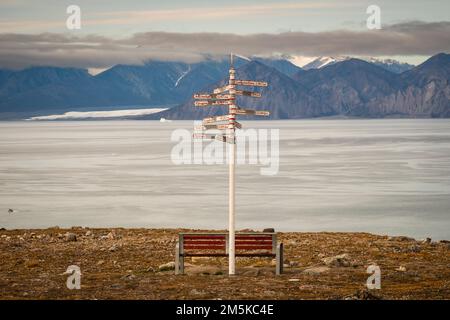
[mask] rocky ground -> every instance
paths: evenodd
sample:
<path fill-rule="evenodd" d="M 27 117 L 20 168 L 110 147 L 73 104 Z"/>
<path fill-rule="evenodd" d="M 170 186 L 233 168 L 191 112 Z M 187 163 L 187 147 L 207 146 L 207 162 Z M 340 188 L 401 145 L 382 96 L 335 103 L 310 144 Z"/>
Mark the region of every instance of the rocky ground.
<path fill-rule="evenodd" d="M 173 270 L 174 250 L 178 232 L 187 230 L 163 229 L 90 229 L 84 228 L 60 229 L 55 227 L 43 230 L 0 230 L 0 299 L 379 299 L 450 299 L 450 243 L 446 241 L 435 242 L 428 239 L 421 241 L 405 237 L 391 237 L 360 233 L 280 233 L 279 238 L 285 245 L 285 273 L 281 276 L 275 276 L 273 262 L 266 258 L 238 258 L 237 277 L 227 277 L 227 260 L 222 258 L 191 258 L 186 260 L 186 275 L 175 276 Z M 70 290 L 65 286 L 68 275 L 64 272 L 70 264 L 80 266 L 81 274 L 81 290 Z M 377 264 L 381 271 L 381 290 L 366 290 L 367 266 Z"/>

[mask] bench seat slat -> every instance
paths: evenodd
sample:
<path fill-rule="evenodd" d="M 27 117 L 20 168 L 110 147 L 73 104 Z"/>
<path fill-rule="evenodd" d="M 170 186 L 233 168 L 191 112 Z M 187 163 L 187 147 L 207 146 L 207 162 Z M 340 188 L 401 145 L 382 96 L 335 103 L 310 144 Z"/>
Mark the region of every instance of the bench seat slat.
<path fill-rule="evenodd" d="M 187 240 L 190 239 L 225 239 L 227 235 L 208 235 L 201 234 L 197 235 L 183 235 L 183 239 Z M 265 234 L 259 235 L 248 235 L 236 234 L 235 237 L 236 239 L 240 239 L 259 240 L 264 239 L 271 240 L 273 236 L 269 235 L 263 235 Z"/>
<path fill-rule="evenodd" d="M 184 249 L 187 250 L 224 250 L 226 246 L 210 246 L 212 245 L 206 246 L 207 245 L 201 246 L 196 246 L 193 245 L 189 246 L 185 246 Z M 263 246 L 236 246 L 235 250 L 264 250 L 271 251 L 273 247 Z"/>
<path fill-rule="evenodd" d="M 266 245 L 272 245 L 272 240 L 268 241 L 255 240 L 249 241 L 237 240 L 236 239 L 235 244 L 247 244 L 251 245 L 255 244 Z"/>
<path fill-rule="evenodd" d="M 221 245 L 225 245 L 226 242 L 224 241 L 201 240 L 197 241 L 187 240 L 189 241 L 184 241 L 184 245 L 189 245 L 206 244 Z M 272 245 L 272 241 L 248 241 L 238 240 L 234 243 L 237 245 L 265 245 L 270 246 Z"/>
<path fill-rule="evenodd" d="M 235 238 L 237 239 L 254 240 L 272 240 L 272 236 L 263 235 L 259 236 L 250 236 L 236 235 Z"/>
<path fill-rule="evenodd" d="M 219 240 L 215 241 L 211 240 L 210 241 L 206 240 L 201 240 L 197 241 L 187 240 L 188 241 L 184 241 L 184 245 L 199 244 L 208 244 L 219 245 L 223 245 L 225 244 L 225 240 Z"/>
<path fill-rule="evenodd" d="M 200 250 L 198 249 L 207 250 L 211 249 L 214 250 L 223 250 L 225 249 L 225 245 L 187 245 L 189 246 L 184 246 L 184 249 L 189 250 L 195 249 Z"/>
<path fill-rule="evenodd" d="M 183 253 L 182 255 L 186 257 L 228 257 L 228 254 L 224 253 L 191 253 L 187 252 L 189 253 Z M 235 256 L 240 257 L 275 257 L 276 255 L 272 253 L 236 253 Z"/>
<path fill-rule="evenodd" d="M 257 250 L 261 249 L 268 250 L 272 250 L 272 246 L 262 245 L 251 245 L 253 246 L 245 245 L 237 245 L 235 246 L 236 250 Z"/>
<path fill-rule="evenodd" d="M 226 237 L 226 235 L 183 235 L 183 239 L 187 240 L 188 239 L 225 239 Z"/>

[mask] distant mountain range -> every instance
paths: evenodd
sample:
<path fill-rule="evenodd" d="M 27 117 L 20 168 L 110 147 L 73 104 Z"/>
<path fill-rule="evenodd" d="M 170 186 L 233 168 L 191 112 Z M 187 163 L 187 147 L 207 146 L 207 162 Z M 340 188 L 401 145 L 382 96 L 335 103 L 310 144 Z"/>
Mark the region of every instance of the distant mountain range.
<path fill-rule="evenodd" d="M 422 64 L 410 70 L 400 74 L 393 73 L 372 63 L 357 59 L 350 59 L 335 63 L 319 69 L 300 70 L 290 77 L 276 69 L 268 66 L 259 61 L 252 61 L 237 69 L 237 78 L 246 79 L 257 79 L 269 82 L 269 87 L 263 90 L 263 97 L 259 99 L 241 98 L 237 101 L 242 107 L 269 110 L 271 114 L 270 119 L 289 119 L 334 116 L 367 117 L 371 118 L 394 117 L 450 117 L 450 54 L 437 54 Z M 156 115 L 145 116 L 150 119 L 160 117 L 175 119 L 200 119 L 206 116 L 223 114 L 225 110 L 219 107 L 193 107 L 193 102 L 190 98 L 185 103 Z M 207 92 L 225 83 L 225 79 L 203 89 Z M 257 92 L 260 88 L 248 88 Z"/>
<path fill-rule="evenodd" d="M 450 117 L 450 55 L 442 53 L 434 56 L 419 66 L 414 67 L 387 60 L 373 60 L 367 61 L 351 58 L 333 61 L 322 59 L 322 65 L 318 63 L 302 69 L 285 59 L 254 58 L 250 61 L 236 58 L 235 65 L 239 79 L 259 79 L 269 82 L 269 88 L 263 88 L 263 99 L 244 98 L 239 101 L 244 107 L 271 110 L 271 119 L 305 118 L 327 116 L 382 117 Z M 142 119 L 158 119 L 162 117 L 173 119 L 199 119 L 207 115 L 219 114 L 225 110 L 219 107 L 204 108 L 194 107 L 191 97 L 194 92 L 208 91 L 227 80 L 229 61 L 206 60 L 198 63 L 150 61 L 140 66 L 118 65 L 94 76 L 83 69 L 47 67 L 33 67 L 18 71 L 0 70 L 0 119 L 13 119 L 66 111 L 134 107 L 164 106 L 175 105 L 171 109 L 155 115 L 143 116 Z M 246 88 L 256 91 L 260 88 Z"/>
<path fill-rule="evenodd" d="M 363 60 L 372 63 L 389 71 L 396 73 L 400 73 L 413 69 L 414 65 L 403 63 L 393 59 L 384 59 L 368 58 Z M 302 67 L 304 70 L 317 69 L 343 61 L 352 59 L 352 57 L 344 56 L 339 56 L 335 57 L 319 57 L 310 62 Z"/>

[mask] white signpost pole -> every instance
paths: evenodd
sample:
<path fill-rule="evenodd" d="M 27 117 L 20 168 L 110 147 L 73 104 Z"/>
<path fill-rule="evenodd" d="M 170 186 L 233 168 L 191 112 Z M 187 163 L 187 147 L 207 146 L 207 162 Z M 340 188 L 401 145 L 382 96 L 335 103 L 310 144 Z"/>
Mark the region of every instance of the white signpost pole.
<path fill-rule="evenodd" d="M 212 93 L 202 93 L 194 94 L 193 98 L 197 100 L 193 104 L 198 107 L 219 106 L 228 105 L 229 109 L 228 114 L 204 118 L 201 125 L 195 127 L 194 130 L 201 130 L 202 133 L 193 133 L 194 138 L 207 139 L 215 139 L 229 144 L 228 149 L 229 173 L 229 230 L 228 245 L 229 267 L 229 275 L 235 275 L 235 178 L 236 150 L 236 128 L 241 129 L 242 125 L 236 121 L 236 115 L 269 116 L 269 111 L 246 109 L 240 109 L 236 104 L 236 95 L 240 95 L 257 98 L 261 97 L 262 93 L 242 90 L 236 90 L 236 85 L 245 86 L 252 86 L 267 87 L 268 83 L 263 81 L 243 80 L 235 80 L 235 70 L 233 66 L 233 53 L 230 57 L 231 66 L 229 72 L 229 80 L 228 85 L 214 89 Z M 213 129 L 226 130 L 227 135 L 207 134 L 202 132 L 209 129 Z M 228 95 L 223 93 L 228 91 Z M 222 121 L 226 123 L 216 123 Z"/>
<path fill-rule="evenodd" d="M 235 96 L 236 92 L 235 87 L 235 71 L 233 67 L 233 53 L 230 57 L 231 66 L 229 72 L 229 93 L 232 98 L 233 104 L 229 105 L 229 129 L 228 127 L 231 142 L 229 146 L 229 246 L 228 250 L 229 254 L 229 275 L 235 275 L 235 168 L 236 150 L 235 127 L 235 119 L 236 105 Z"/>

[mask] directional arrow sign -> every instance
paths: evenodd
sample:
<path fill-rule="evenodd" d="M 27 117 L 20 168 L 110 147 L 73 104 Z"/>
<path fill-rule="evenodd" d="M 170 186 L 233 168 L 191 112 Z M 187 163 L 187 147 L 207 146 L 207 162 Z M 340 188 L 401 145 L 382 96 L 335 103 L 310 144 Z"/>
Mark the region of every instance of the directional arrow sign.
<path fill-rule="evenodd" d="M 257 92 L 248 91 L 240 90 L 236 90 L 236 95 L 240 95 L 253 97 L 257 97 L 257 98 L 261 97 L 261 93 Z"/>
<path fill-rule="evenodd" d="M 230 105 L 235 103 L 234 100 L 202 100 L 198 101 L 195 101 L 194 104 L 195 106 L 204 107 L 202 106 L 217 105 Z"/>
<path fill-rule="evenodd" d="M 230 89 L 230 86 L 229 85 L 225 85 L 227 86 L 220 87 L 213 90 L 214 93 L 216 94 L 224 92 Z"/>
<path fill-rule="evenodd" d="M 257 110 L 249 109 L 238 109 L 234 112 L 238 115 L 247 115 L 264 116 L 269 116 L 270 114 L 270 112 L 268 111 Z"/>
<path fill-rule="evenodd" d="M 223 115 L 219 116 L 204 118 L 203 120 L 203 124 L 214 123 L 212 122 L 227 121 L 229 119 L 229 115 Z"/>
<path fill-rule="evenodd" d="M 212 134 L 198 133 L 194 133 L 193 136 L 194 139 L 214 139 L 216 138 L 216 134 Z"/>
<path fill-rule="evenodd" d="M 234 141 L 234 137 L 224 135 L 210 134 L 206 134 L 194 133 L 193 136 L 194 138 L 199 139 L 209 139 L 214 140 L 214 139 L 222 142 L 226 142 L 231 143 Z"/>
<path fill-rule="evenodd" d="M 269 83 L 261 81 L 243 80 L 235 80 L 235 85 L 252 86 L 267 87 Z"/>
<path fill-rule="evenodd" d="M 234 141 L 234 137 L 232 137 L 224 135 L 216 135 L 215 139 L 220 141 L 223 142 L 233 143 Z"/>
<path fill-rule="evenodd" d="M 225 130 L 229 128 L 229 124 L 206 124 L 202 125 L 194 126 L 194 130 L 209 130 L 214 129 L 221 130 Z"/>
<path fill-rule="evenodd" d="M 208 94 L 204 93 L 206 94 L 196 94 L 192 97 L 195 99 L 223 99 L 228 100 L 226 99 L 231 99 L 233 98 L 232 95 L 226 94 Z"/>

